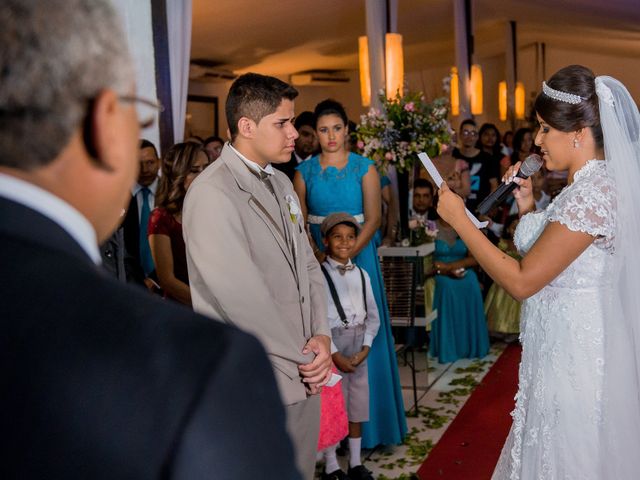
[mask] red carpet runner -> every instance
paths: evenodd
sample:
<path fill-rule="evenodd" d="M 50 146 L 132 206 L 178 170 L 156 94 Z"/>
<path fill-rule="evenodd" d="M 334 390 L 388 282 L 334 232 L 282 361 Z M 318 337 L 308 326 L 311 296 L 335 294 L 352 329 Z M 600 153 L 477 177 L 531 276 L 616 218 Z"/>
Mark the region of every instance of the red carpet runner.
<path fill-rule="evenodd" d="M 514 397 L 517 391 L 517 373 L 521 355 L 521 347 L 510 345 L 505 350 L 472 394 L 420 468 L 417 473 L 421 480 L 443 479 L 450 480 L 487 480 L 491 477 L 512 422 L 510 413 L 514 407 Z"/>

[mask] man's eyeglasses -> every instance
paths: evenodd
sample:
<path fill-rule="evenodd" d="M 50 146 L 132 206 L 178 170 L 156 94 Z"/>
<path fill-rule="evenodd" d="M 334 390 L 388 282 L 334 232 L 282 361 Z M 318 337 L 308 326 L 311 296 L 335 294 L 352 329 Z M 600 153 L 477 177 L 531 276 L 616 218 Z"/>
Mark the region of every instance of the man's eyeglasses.
<path fill-rule="evenodd" d="M 476 131 L 467 130 L 463 130 L 461 133 L 462 136 L 467 137 L 474 137 L 478 136 L 478 132 Z"/>
<path fill-rule="evenodd" d="M 135 96 L 130 96 L 124 95 L 118 97 L 119 100 L 126 103 L 133 103 L 137 104 L 136 109 L 141 130 L 152 126 L 156 119 L 158 113 L 164 111 L 164 108 L 160 102 Z"/>

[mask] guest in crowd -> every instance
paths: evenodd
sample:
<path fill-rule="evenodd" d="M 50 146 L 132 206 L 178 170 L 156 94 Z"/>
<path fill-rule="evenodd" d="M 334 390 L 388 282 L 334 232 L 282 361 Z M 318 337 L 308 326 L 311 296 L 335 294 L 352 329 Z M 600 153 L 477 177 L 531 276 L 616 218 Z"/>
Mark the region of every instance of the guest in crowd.
<path fill-rule="evenodd" d="M 434 188 L 431 182 L 423 178 L 417 178 L 413 185 L 412 206 L 410 213 L 410 218 L 420 220 L 423 224 L 428 220 L 433 220 L 437 219 L 437 212 L 433 206 L 434 196 Z"/>
<path fill-rule="evenodd" d="M 513 152 L 513 133 L 510 129 L 504 133 L 504 134 L 502 138 L 502 152 L 504 156 L 510 156 Z"/>
<path fill-rule="evenodd" d="M 160 166 L 160 161 L 156 147 L 144 138 L 139 145 L 139 172 L 137 180 L 131 191 L 131 197 L 125 218 L 123 222 L 123 231 L 126 250 L 134 257 L 136 265 L 141 269 L 144 283 L 149 290 L 159 289 L 152 256 L 148 240 L 148 225 L 151 212 L 155 205 L 155 200 L 159 179 L 158 174 Z"/>
<path fill-rule="evenodd" d="M 398 203 L 390 178 L 386 175 L 380 176 L 381 198 L 381 224 L 378 233 L 376 237 L 380 239 L 377 244 L 385 246 L 393 246 L 396 242 L 397 238 L 399 209 Z"/>
<path fill-rule="evenodd" d="M 380 444 L 401 444 L 406 432 L 406 420 L 397 367 L 397 363 L 381 271 L 374 238 L 380 223 L 380 182 L 378 174 L 372 161 L 344 149 L 347 132 L 347 115 L 341 104 L 333 100 L 325 100 L 316 106 L 314 114 L 321 152 L 299 166 L 294 179 L 294 186 L 300 200 L 303 213 L 309 225 L 313 247 L 320 261 L 325 261 L 320 226 L 325 217 L 335 212 L 348 212 L 363 226 L 351 254 L 355 262 L 368 272 L 381 319 L 381 327 L 369 354 L 370 414 L 369 422 L 363 425 L 363 448 L 372 448 Z"/>
<path fill-rule="evenodd" d="M 470 191 L 466 201 L 467 208 L 473 213 L 478 204 L 490 193 L 497 188 L 498 184 L 499 170 L 491 155 L 476 147 L 476 143 L 478 138 L 478 132 L 476 124 L 473 120 L 467 119 L 461 123 L 458 137 L 459 147 L 453 150 L 452 154 L 455 158 L 463 160 L 469 165 L 470 187 Z"/>
<path fill-rule="evenodd" d="M 533 143 L 533 138 L 531 129 L 527 128 L 521 128 L 517 130 L 513 139 L 513 152 L 508 156 L 503 157 L 501 164 L 501 177 L 511 165 L 515 165 L 519 161 L 523 161 L 532 153 Z"/>
<path fill-rule="evenodd" d="M 450 143 L 441 147 L 440 154 L 434 157 L 432 160 L 435 166 L 444 178 L 444 172 L 448 175 L 452 175 L 456 173 L 458 177 L 459 185 L 457 189 L 458 194 L 466 199 L 471 194 L 471 179 L 469 169 L 469 165 L 467 161 L 457 158 L 453 154 L 456 150 L 457 136 L 456 132 L 452 132 Z M 432 180 L 428 175 L 425 169 L 421 169 L 422 178 L 426 178 L 432 185 L 435 191 L 438 187 L 432 184 Z"/>
<path fill-rule="evenodd" d="M 100 245 L 100 252 L 102 260 L 102 265 L 104 269 L 120 281 L 127 283 L 143 284 L 144 277 L 141 269 L 132 255 L 130 255 L 126 249 L 124 238 L 124 231 L 122 226 L 120 225 L 107 240 Z M 122 215 L 126 212 L 123 208 Z"/>
<path fill-rule="evenodd" d="M 284 163 L 274 163 L 273 165 L 276 169 L 280 170 L 286 174 L 293 183 L 296 167 L 303 162 L 311 158 L 312 155 L 318 151 L 318 142 L 316 133 L 314 127 L 314 120 L 313 113 L 309 111 L 304 111 L 295 118 L 294 125 L 298 133 L 298 136 L 295 141 L 295 146 L 289 161 Z"/>
<path fill-rule="evenodd" d="M 440 363 L 453 362 L 460 358 L 480 358 L 485 356 L 489 349 L 489 339 L 483 307 L 483 301 L 479 282 L 474 269 L 477 263 L 455 231 L 441 219 L 437 220 L 438 231 L 435 241 L 435 250 L 433 256 L 433 271 L 429 273 L 435 278 L 430 282 L 432 287 L 425 285 L 425 305 L 438 310 L 438 316 L 431 325 L 430 342 L 430 355 L 437 358 Z M 451 189 L 455 191 L 460 189 L 462 185 L 459 173 L 454 170 L 444 173 L 443 177 Z"/>
<path fill-rule="evenodd" d="M 286 409 L 289 432 L 295 440 L 297 464 L 305 479 L 311 479 L 314 471 L 319 427 L 320 399 L 318 394 L 331 375 L 330 334 L 326 314 L 326 296 L 320 268 L 310 247 L 298 201 L 289 178 L 270 164 L 289 162 L 298 133 L 294 126 L 294 100 L 298 93 L 296 89 L 276 78 L 248 72 L 237 78 L 230 87 L 225 107 L 231 140 L 224 147 L 220 158 L 195 179 L 186 196 L 183 211 L 183 224 L 192 299 L 195 310 L 217 316 L 256 335 L 263 343 L 270 356 Z M 278 478 L 268 470 L 256 478 Z M 243 432 L 250 437 L 251 428 Z"/>
<path fill-rule="evenodd" d="M 204 169 L 209 163 L 209 159 L 202 147 L 194 142 L 178 143 L 170 148 L 164 156 L 162 166 L 162 172 L 156 197 L 156 206 L 151 215 L 148 228 L 149 240 L 160 285 L 167 297 L 189 306 L 191 305 L 185 246 L 182 229 L 182 207 L 187 190 L 193 181 Z"/>
<path fill-rule="evenodd" d="M 128 51 L 120 20 L 107 0 L 4 0 L 0 5 L 1 84 L 0 99 L 0 263 L 5 273 L 0 279 L 0 337 L 2 392 L 0 396 L 0 421 L 3 437 L 0 479 L 199 479 L 266 478 L 300 479 L 291 460 L 293 452 L 271 367 L 260 342 L 243 332 L 126 286 L 100 270 L 98 244 L 105 241 L 119 224 L 136 178 L 140 120 L 136 114 L 134 65 Z M 39 132 L 36 143 L 26 132 Z"/>
<path fill-rule="evenodd" d="M 478 139 L 476 147 L 489 154 L 493 160 L 496 168 L 498 168 L 504 155 L 502 152 L 502 145 L 500 141 L 501 137 L 499 131 L 495 125 L 491 123 L 485 123 L 480 128 L 478 134 Z"/>
<path fill-rule="evenodd" d="M 213 162 L 220 156 L 222 149 L 224 145 L 224 140 L 218 136 L 210 136 L 203 141 L 204 150 L 209 159 L 209 163 Z"/>
<path fill-rule="evenodd" d="M 351 152 L 358 153 L 357 140 L 357 125 L 353 120 L 348 120 L 347 125 L 348 131 L 348 135 L 345 136 L 345 150 Z"/>
<path fill-rule="evenodd" d="M 501 338 L 510 343 L 516 340 L 520 331 L 520 314 L 521 302 L 515 299 L 496 283 L 493 283 L 490 287 L 484 303 L 485 313 L 487 320 L 488 329 L 492 337 Z M 514 233 L 519 221 L 519 216 L 516 214 L 508 217 L 504 225 L 502 237 L 498 244 L 498 248 L 508 255 L 518 260 L 521 259 L 513 242 Z"/>
<path fill-rule="evenodd" d="M 342 374 L 342 388 L 347 410 L 349 425 L 349 468 L 346 477 L 338 465 L 336 455 L 337 443 L 325 451 L 325 479 L 338 480 L 346 478 L 353 480 L 373 480 L 372 473 L 361 464 L 362 423 L 369 421 L 369 392 L 367 358 L 380 326 L 380 319 L 369 275 L 361 268 L 351 261 L 351 253 L 355 246 L 357 237 L 362 228 L 354 217 L 345 213 L 335 213 L 326 217 L 321 225 L 326 257 L 322 265 L 328 300 L 328 319 L 332 337 L 331 351 L 334 363 Z"/>

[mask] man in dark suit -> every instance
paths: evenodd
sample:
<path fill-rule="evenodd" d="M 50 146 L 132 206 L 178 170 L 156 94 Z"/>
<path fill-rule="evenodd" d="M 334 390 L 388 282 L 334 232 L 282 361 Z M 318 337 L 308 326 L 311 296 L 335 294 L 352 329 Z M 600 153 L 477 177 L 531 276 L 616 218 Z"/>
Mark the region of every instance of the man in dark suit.
<path fill-rule="evenodd" d="M 152 291 L 157 284 L 157 278 L 148 240 L 147 231 L 150 214 L 155 205 L 155 198 L 159 179 L 158 174 L 160 162 L 156 147 L 150 141 L 143 139 L 139 145 L 139 161 L 140 167 L 137 180 L 131 190 L 131 197 L 122 226 L 126 251 L 132 257 L 135 268 L 133 276 L 139 283 L 143 282 Z"/>
<path fill-rule="evenodd" d="M 248 334 L 143 293 L 101 271 L 98 246 L 116 227 L 139 168 L 136 157 L 139 129 L 135 106 L 133 70 L 119 22 L 107 0 L 4 0 L 0 5 L 0 30 L 2 86 L 0 93 L 0 251 L 0 367 L 0 479 L 238 479 L 271 478 L 298 479 L 292 446 L 285 430 L 285 417 L 269 361 L 257 340 Z M 39 131 L 39 141 L 35 146 L 23 132 Z"/>
<path fill-rule="evenodd" d="M 319 144 L 315 130 L 315 122 L 313 113 L 309 111 L 304 111 L 295 118 L 294 126 L 298 133 L 298 137 L 295 141 L 295 146 L 289 161 L 284 163 L 274 163 L 273 166 L 287 175 L 292 182 L 295 174 L 296 168 L 302 162 L 307 160 L 319 150 Z"/>

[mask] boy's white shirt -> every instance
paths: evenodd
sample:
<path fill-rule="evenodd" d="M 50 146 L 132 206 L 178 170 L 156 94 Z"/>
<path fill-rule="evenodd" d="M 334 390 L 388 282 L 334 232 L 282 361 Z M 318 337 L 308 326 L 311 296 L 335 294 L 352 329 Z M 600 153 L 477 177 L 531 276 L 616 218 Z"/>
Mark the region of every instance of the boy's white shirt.
<path fill-rule="evenodd" d="M 369 275 L 364 269 L 362 270 L 365 280 L 367 307 L 364 306 L 360 272 L 357 267 L 341 275 L 337 267 L 342 264 L 327 256 L 323 263 L 329 274 L 334 284 L 348 323 L 349 327 L 366 324 L 363 346 L 371 347 L 373 341 L 380 327 L 380 320 L 379 313 L 373 292 Z M 327 315 L 330 328 L 344 328 L 344 324 L 340 318 L 327 285 L 328 311 Z M 336 353 L 338 350 L 332 340 L 331 345 L 331 354 Z M 347 265 L 353 264 L 350 259 Z"/>

